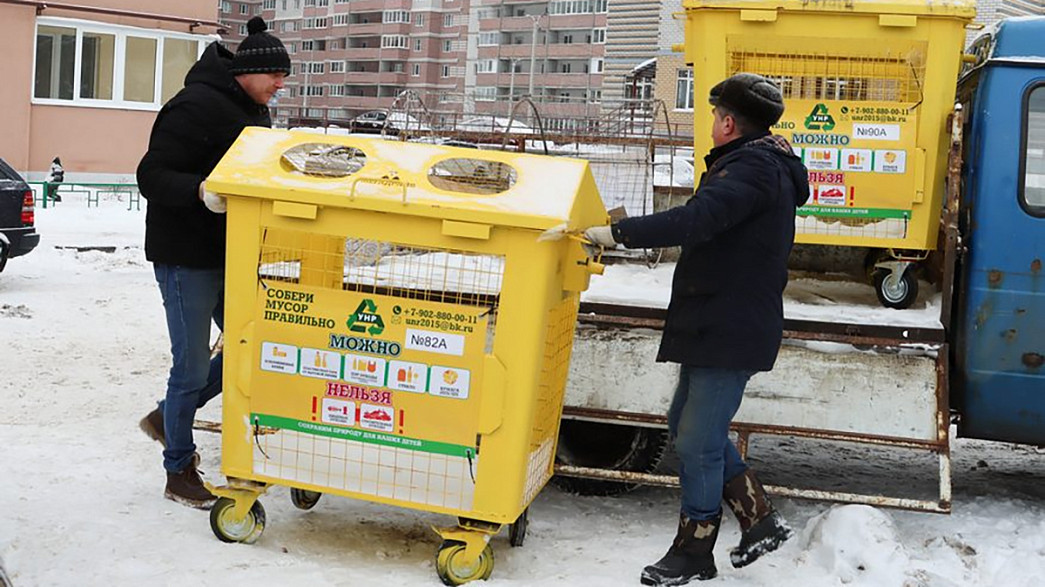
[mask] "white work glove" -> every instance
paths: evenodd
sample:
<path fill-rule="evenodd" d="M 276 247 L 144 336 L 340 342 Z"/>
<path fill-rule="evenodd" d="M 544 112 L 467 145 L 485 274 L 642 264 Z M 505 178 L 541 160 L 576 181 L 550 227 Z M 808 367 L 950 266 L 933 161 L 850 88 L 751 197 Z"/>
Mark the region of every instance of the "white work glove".
<path fill-rule="evenodd" d="M 611 226 L 594 226 L 584 230 L 584 237 L 593 244 L 605 248 L 610 249 L 615 248 L 618 243 L 613 236 Z"/>
<path fill-rule="evenodd" d="M 204 183 L 201 183 L 199 187 L 199 196 L 206 208 L 212 212 L 219 214 L 223 214 L 227 212 L 227 206 L 225 198 L 213 192 L 207 191 L 204 187 Z"/>

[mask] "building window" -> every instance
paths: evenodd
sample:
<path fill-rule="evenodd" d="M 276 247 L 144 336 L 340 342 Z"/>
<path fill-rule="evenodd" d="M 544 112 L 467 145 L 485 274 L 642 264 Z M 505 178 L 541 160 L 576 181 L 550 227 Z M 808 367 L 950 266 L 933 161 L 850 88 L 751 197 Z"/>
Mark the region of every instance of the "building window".
<path fill-rule="evenodd" d="M 692 110 L 694 102 L 693 99 L 693 73 L 691 69 L 680 69 L 677 73 L 676 98 L 675 108 L 679 110 Z"/>
<path fill-rule="evenodd" d="M 1025 210 L 1034 216 L 1041 217 L 1045 216 L 1045 85 L 1039 85 L 1031 90 L 1026 99 L 1025 116 L 1023 124 L 1023 142 L 1022 146 L 1020 200 Z"/>
<path fill-rule="evenodd" d="M 331 73 L 345 73 L 345 61 L 331 61 L 330 64 L 330 69 L 329 69 Z"/>
<path fill-rule="evenodd" d="M 452 50 L 452 41 L 450 40 L 444 40 L 443 45 L 443 52 L 451 52 Z"/>
<path fill-rule="evenodd" d="M 497 73 L 497 60 L 493 59 L 485 59 L 476 61 L 476 73 Z"/>
<path fill-rule="evenodd" d="M 262 5 L 264 10 L 276 10 L 276 0 L 264 0 Z"/>
<path fill-rule="evenodd" d="M 246 36 L 248 33 L 247 28 L 245 24 L 242 24 L 238 25 L 238 34 L 242 36 Z"/>
<path fill-rule="evenodd" d="M 485 19 L 494 19 L 500 17 L 500 12 L 499 7 L 482 7 L 478 9 L 478 19 L 482 20 Z"/>
<path fill-rule="evenodd" d="M 422 49 L 422 39 L 419 38 L 414 40 L 414 51 L 421 51 Z"/>
<path fill-rule="evenodd" d="M 302 27 L 303 30 L 316 29 L 322 29 L 328 27 L 328 18 L 324 17 L 316 17 L 314 18 L 310 17 L 304 19 Z"/>
<path fill-rule="evenodd" d="M 156 109 L 183 87 L 185 74 L 198 58 L 203 37 L 154 31 L 86 21 L 54 20 L 39 18 L 37 22 L 33 88 L 33 101 L 137 109 Z"/>
<path fill-rule="evenodd" d="M 597 104 L 601 103 L 601 90 L 588 90 L 588 102 L 592 104 Z"/>
<path fill-rule="evenodd" d="M 479 101 L 495 101 L 497 98 L 497 87 L 480 87 L 476 87 L 474 100 Z"/>
<path fill-rule="evenodd" d="M 349 14 L 347 13 L 333 15 L 333 26 L 347 26 L 349 23 Z"/>
<path fill-rule="evenodd" d="M 443 19 L 443 27 L 445 28 L 454 27 L 454 14 L 448 13 L 449 14 L 444 14 Z"/>
<path fill-rule="evenodd" d="M 481 32 L 479 35 L 478 46 L 496 46 L 500 44 L 501 33 L 497 32 Z"/>
<path fill-rule="evenodd" d="M 606 28 L 597 28 L 592 30 L 592 43 L 597 44 L 604 44 L 605 40 Z"/>
<path fill-rule="evenodd" d="M 151 103 L 155 100 L 156 63 L 158 40 L 153 38 L 134 37 L 128 36 L 125 41 L 126 47 L 124 65 L 124 92 L 123 99 L 130 102 Z"/>
<path fill-rule="evenodd" d="M 248 15 L 249 13 L 249 5 L 248 5 L 244 3 L 240 5 L 240 9 L 239 13 L 242 15 Z"/>
<path fill-rule="evenodd" d="M 381 40 L 381 48 L 390 48 L 407 49 L 409 40 L 407 36 L 403 35 L 382 35 Z"/>
<path fill-rule="evenodd" d="M 409 12 L 400 10 L 386 10 L 383 13 L 382 23 L 388 23 L 409 24 L 411 21 Z"/>
<path fill-rule="evenodd" d="M 560 64 L 560 67 L 559 72 L 562 73 L 567 73 L 565 74 L 571 73 L 571 63 L 567 62 L 565 62 Z"/>
<path fill-rule="evenodd" d="M 441 68 L 441 77 L 446 78 L 450 77 L 450 66 L 448 65 L 443 65 Z"/>
<path fill-rule="evenodd" d="M 221 3 L 220 7 L 222 13 L 230 13 L 231 11 L 231 2 L 227 1 L 228 0 L 223 0 Z"/>
<path fill-rule="evenodd" d="M 560 43 L 565 44 L 572 44 L 573 40 L 573 36 L 572 33 L 566 33 L 561 35 L 560 39 Z"/>
<path fill-rule="evenodd" d="M 414 16 L 414 25 L 418 27 L 423 27 L 426 21 L 426 17 L 425 13 L 415 13 Z"/>
<path fill-rule="evenodd" d="M 421 65 L 416 63 L 412 65 L 412 76 L 416 77 L 420 76 L 421 70 Z"/>
<path fill-rule="evenodd" d="M 591 73 L 603 73 L 604 69 L 604 58 L 591 58 L 590 69 Z"/>

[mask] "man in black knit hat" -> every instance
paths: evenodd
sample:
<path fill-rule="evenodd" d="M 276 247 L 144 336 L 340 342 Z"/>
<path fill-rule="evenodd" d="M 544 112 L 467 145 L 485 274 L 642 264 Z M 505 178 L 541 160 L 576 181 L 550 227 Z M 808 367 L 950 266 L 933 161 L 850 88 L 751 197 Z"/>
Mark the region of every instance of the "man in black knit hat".
<path fill-rule="evenodd" d="M 777 548 L 793 533 L 767 499 L 763 489 L 728 437 L 729 424 L 739 407 L 747 381 L 755 372 L 772 370 L 782 337 L 782 293 L 787 281 L 787 261 L 794 239 L 796 207 L 803 205 L 809 195 L 807 171 L 784 138 L 769 133 L 784 111 L 783 97 L 776 85 L 759 75 L 740 72 L 711 88 L 713 148 L 704 159 L 707 169 L 687 205 L 643 217 L 624 219 L 614 225 L 588 228 L 585 238 L 604 247 L 642 248 L 679 246 L 683 249 L 674 273 L 670 301 L 657 360 L 680 363 L 680 377 L 668 415 L 668 425 L 680 461 L 681 511 L 677 534 L 666 555 L 642 571 L 641 582 L 646 585 L 676 585 L 713 578 L 717 573 L 712 552 L 718 535 L 723 498 L 736 516 L 742 533 L 739 546 L 730 551 L 731 563 L 738 568 Z"/>
<path fill-rule="evenodd" d="M 204 180 L 246 126 L 272 126 L 267 105 L 290 72 L 290 59 L 280 40 L 265 32 L 267 26 L 259 16 L 248 21 L 249 34 L 234 54 L 217 42 L 210 44 L 187 74 L 184 88 L 165 104 L 155 120 L 147 151 L 136 170 L 139 187 L 147 202 L 145 247 L 147 259 L 153 263 L 164 306 L 173 357 L 164 400 L 139 422 L 143 432 L 164 445 L 163 463 L 167 473 L 165 497 L 196 508 L 209 508 L 216 498 L 205 489 L 196 467 L 199 459 L 191 433 L 196 411 L 221 391 L 222 355 L 210 356 L 211 321 L 223 329 L 224 274 L 226 229 L 224 198 L 205 190 Z"/>

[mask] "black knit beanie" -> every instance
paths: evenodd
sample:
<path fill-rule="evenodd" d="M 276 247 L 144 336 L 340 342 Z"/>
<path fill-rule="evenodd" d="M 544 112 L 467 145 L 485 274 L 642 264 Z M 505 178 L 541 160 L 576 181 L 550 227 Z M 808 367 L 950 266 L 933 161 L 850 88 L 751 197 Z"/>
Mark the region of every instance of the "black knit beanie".
<path fill-rule="evenodd" d="M 248 35 L 240 44 L 236 52 L 229 70 L 234 75 L 256 73 L 269 73 L 282 72 L 289 75 L 291 68 L 290 59 L 282 42 L 276 37 L 265 32 L 268 28 L 261 16 L 255 16 L 247 22 Z"/>
<path fill-rule="evenodd" d="M 759 75 L 750 73 L 738 73 L 717 84 L 710 90 L 709 99 L 710 104 L 728 109 L 766 130 L 777 122 L 785 110 L 782 95 L 779 89 L 774 83 Z"/>

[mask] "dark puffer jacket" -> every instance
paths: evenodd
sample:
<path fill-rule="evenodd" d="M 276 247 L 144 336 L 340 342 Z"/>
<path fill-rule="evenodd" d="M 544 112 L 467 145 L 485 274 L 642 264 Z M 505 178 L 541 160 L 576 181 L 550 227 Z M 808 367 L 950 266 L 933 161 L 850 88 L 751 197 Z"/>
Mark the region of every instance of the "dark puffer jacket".
<path fill-rule="evenodd" d="M 199 199 L 197 189 L 246 126 L 272 126 L 267 106 L 256 104 L 228 71 L 233 54 L 216 42 L 209 46 L 187 74 L 184 87 L 160 111 L 152 129 L 148 150 L 138 166 L 137 177 L 139 188 L 147 201 L 145 249 L 147 259 L 153 262 L 197 268 L 224 268 L 226 224 L 225 214 L 210 213 Z"/>
<path fill-rule="evenodd" d="M 787 281 L 787 260 L 793 244 L 796 207 L 803 205 L 809 195 L 807 170 L 782 137 L 764 133 L 747 136 L 711 150 L 705 159 L 708 170 L 702 177 L 693 197 L 683 206 L 652 215 L 622 220 L 614 228 L 614 236 L 628 248 L 683 247 L 674 275 L 668 313 L 657 360 L 704 367 L 766 371 L 772 369 L 779 348 L 783 327 L 782 293 Z"/>

